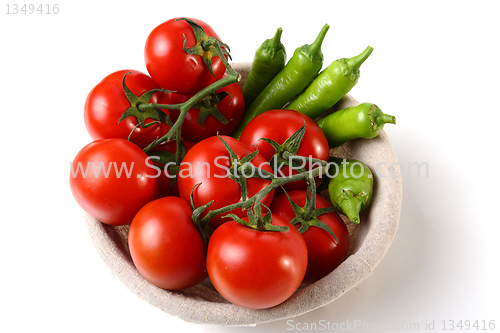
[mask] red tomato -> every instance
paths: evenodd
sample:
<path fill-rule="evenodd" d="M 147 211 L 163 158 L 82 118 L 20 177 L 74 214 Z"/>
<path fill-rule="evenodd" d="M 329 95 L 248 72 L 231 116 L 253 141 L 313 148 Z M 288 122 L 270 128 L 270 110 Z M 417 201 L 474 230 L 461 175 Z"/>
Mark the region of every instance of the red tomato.
<path fill-rule="evenodd" d="M 194 142 L 198 142 L 211 136 L 220 135 L 229 135 L 234 131 L 241 121 L 245 110 L 245 104 L 241 88 L 238 83 L 233 83 L 215 92 L 218 93 L 225 91 L 231 96 L 226 96 L 216 106 L 220 112 L 230 123 L 224 124 L 213 116 L 209 115 L 205 120 L 202 127 L 198 124 L 198 119 L 200 115 L 200 109 L 192 108 L 187 114 L 182 125 L 181 132 L 184 139 Z M 168 96 L 168 103 L 173 104 L 179 104 L 184 102 L 193 96 L 188 96 L 171 93 Z M 170 115 L 173 123 L 177 120 L 179 115 L 179 110 L 170 110 Z"/>
<path fill-rule="evenodd" d="M 292 110 L 281 109 L 267 111 L 257 116 L 247 124 L 240 137 L 240 141 L 257 147 L 259 151 L 266 159 L 270 160 L 275 153 L 274 149 L 269 143 L 259 139 L 264 138 L 272 139 L 280 145 L 306 123 L 306 131 L 297 152 L 297 156 L 310 157 L 327 161 L 329 158 L 329 149 L 328 142 L 325 135 L 319 126 L 309 117 L 299 112 Z M 284 185 L 286 190 L 306 189 L 308 184 L 304 181 L 297 181 Z M 297 174 L 296 170 L 290 170 L 286 165 L 281 168 L 282 175 L 276 171 L 274 172 L 280 175 L 287 177 L 291 174 Z M 311 165 L 307 162 L 304 169 L 309 170 Z"/>
<path fill-rule="evenodd" d="M 131 106 L 123 90 L 122 85 L 123 78 L 126 73 L 132 72 L 126 76 L 125 82 L 128 87 L 135 95 L 139 97 L 147 91 L 160 88 L 149 76 L 139 71 L 133 70 L 120 70 L 107 76 L 91 90 L 86 99 L 84 110 L 84 118 L 86 129 L 93 140 L 112 138 L 120 138 L 127 139 L 131 132 L 137 124 L 136 117 L 128 117 L 118 124 L 120 118 L 125 111 Z M 146 128 L 137 127 L 131 135 L 131 140 L 143 149 L 155 139 L 162 136 L 167 133 L 169 126 L 163 123 L 158 123 Z M 157 93 L 150 100 L 151 103 L 166 103 L 166 98 L 165 94 Z M 147 124 L 155 120 L 147 120 Z"/>
<path fill-rule="evenodd" d="M 172 195 L 177 197 L 179 194 L 177 181 L 172 188 L 173 173 L 171 173 L 168 166 L 165 170 L 165 166 L 159 163 L 155 162 L 154 164 L 161 168 L 160 173 L 158 174 L 160 190 L 160 197 L 168 196 Z M 157 151 L 162 151 L 175 154 L 177 150 L 176 140 L 172 140 L 161 144 L 152 149 L 152 152 Z M 194 144 L 194 143 L 187 141 L 182 141 L 183 145 L 184 143 L 185 152 L 189 151 Z M 153 161 L 157 161 L 154 158 Z"/>
<path fill-rule="evenodd" d="M 303 239 L 298 231 L 286 221 L 277 216 L 272 216 L 272 225 L 288 226 L 290 230 L 286 232 L 274 231 L 260 231 L 246 227 L 234 221 L 225 223 L 215 230 L 210 239 L 207 254 L 207 270 L 212 283 L 218 292 L 229 301 L 240 306 L 253 309 L 264 309 L 280 304 L 291 296 L 298 288 L 304 276 L 307 265 L 307 248 Z"/>
<path fill-rule="evenodd" d="M 73 160 L 70 175 L 70 185 L 73 196 L 82 209 L 101 222 L 112 225 L 123 225 L 131 223 L 134 216 L 142 206 L 158 197 L 159 193 L 158 181 L 155 175 L 157 170 L 152 167 L 153 163 L 147 160 L 148 156 L 135 144 L 124 139 L 114 138 L 94 141 L 82 148 Z"/>
<path fill-rule="evenodd" d="M 153 80 L 159 84 L 162 88 L 170 90 L 183 95 L 194 95 L 201 89 L 215 82 L 214 78 L 201 56 L 188 54 L 182 49 L 186 38 L 186 49 L 196 45 L 196 40 L 193 30 L 187 22 L 182 20 L 178 21 L 174 18 L 167 21 L 156 27 L 149 35 L 146 42 L 144 55 L 147 69 Z M 214 74 L 218 80 L 222 77 L 226 69 L 221 59 L 216 55 L 211 61 Z M 191 19 L 203 28 L 207 36 L 214 37 L 220 40 L 214 30 L 205 22 L 195 19 Z"/>
<path fill-rule="evenodd" d="M 189 202 L 192 189 L 198 184 L 193 192 L 194 206 L 198 207 L 204 205 L 213 200 L 212 204 L 209 209 L 213 210 L 237 203 L 242 201 L 241 186 L 234 180 L 229 178 L 228 174 L 232 170 L 229 154 L 217 136 L 205 139 L 194 145 L 185 156 L 179 170 L 178 177 L 178 185 L 180 197 Z M 254 147 L 249 146 L 231 137 L 221 136 L 233 150 L 240 159 L 255 151 Z M 271 181 L 267 179 L 249 178 L 247 182 L 247 198 L 251 197 L 269 185 Z M 272 172 L 268 162 L 258 153 L 250 163 L 268 172 Z M 214 228 L 231 219 L 218 215 L 211 219 L 209 225 Z M 269 207 L 274 195 L 274 190 L 263 198 L 262 203 Z M 238 209 L 229 212 L 241 217 L 246 217 L 246 211 Z"/>
<path fill-rule="evenodd" d="M 311 225 L 302 235 L 307 245 L 308 253 L 308 267 L 303 283 L 313 283 L 327 275 L 342 263 L 346 259 L 349 247 L 349 235 L 348 230 L 344 222 L 336 212 L 330 212 L 319 216 L 319 220 L 327 224 L 331 229 L 339 242 L 337 242 L 327 231 Z M 284 193 L 275 198 L 270 208 L 273 214 L 276 214 L 287 221 L 291 221 L 296 216 L 288 199 Z M 306 191 L 299 190 L 288 192 L 288 194 L 295 203 L 301 207 L 305 206 L 307 193 Z M 319 195 L 316 195 L 316 208 L 321 208 L 332 207 L 329 201 Z M 294 227 L 299 228 L 301 223 L 297 223 Z"/>
<path fill-rule="evenodd" d="M 129 230 L 128 239 L 131 256 L 136 267 L 143 277 L 157 287 L 170 290 L 179 290 L 193 286 L 201 282 L 207 277 L 204 241 L 191 219 L 192 212 L 189 204 L 180 198 L 171 196 L 158 199 L 146 204 L 137 214 L 133 220 Z"/>

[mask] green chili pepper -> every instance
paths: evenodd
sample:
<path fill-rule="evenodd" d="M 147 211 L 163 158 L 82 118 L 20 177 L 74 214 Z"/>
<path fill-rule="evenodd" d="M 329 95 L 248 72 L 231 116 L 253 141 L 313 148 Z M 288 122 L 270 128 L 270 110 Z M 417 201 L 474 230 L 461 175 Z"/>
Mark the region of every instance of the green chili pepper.
<path fill-rule="evenodd" d="M 360 221 L 359 214 L 364 211 L 370 205 L 373 192 L 373 175 L 370 169 L 362 162 L 352 159 L 349 160 L 336 158 L 329 159 L 338 167 L 336 176 L 329 181 L 328 188 L 331 203 L 341 213 L 347 216 L 351 222 L 358 224 Z M 331 162 L 330 168 L 333 167 Z"/>
<path fill-rule="evenodd" d="M 383 128 L 386 123 L 396 124 L 396 120 L 394 116 L 383 113 L 381 109 L 374 104 L 368 103 L 361 103 L 361 104 L 343 109 L 335 112 L 316 121 L 325 134 L 329 142 L 330 147 L 337 147 L 352 139 L 361 138 L 369 139 L 377 136 Z"/>
<path fill-rule="evenodd" d="M 304 92 L 303 92 L 286 107 L 289 109 L 296 110 L 309 116 L 314 119 L 330 108 L 335 104 L 355 86 L 360 76 L 360 67 L 365 60 L 369 57 L 373 50 L 372 46 L 368 46 L 362 53 L 351 58 L 342 58 L 334 61 L 314 79 Z"/>
<path fill-rule="evenodd" d="M 285 65 L 286 61 L 286 52 L 284 46 L 280 40 L 283 31 L 280 26 L 272 39 L 266 39 L 256 51 L 254 57 L 251 69 L 247 77 L 246 83 L 243 92 L 246 108 L 247 110 L 260 93 L 266 87 Z"/>
<path fill-rule="evenodd" d="M 306 88 L 309 84 L 318 74 L 323 64 L 323 55 L 321 51 L 321 46 L 325 36 L 329 28 L 329 24 L 325 24 L 315 41 L 311 44 L 306 44 L 296 49 L 292 57 L 285 66 L 273 79 L 258 96 L 246 112 L 239 126 L 233 133 L 233 137 L 238 138 L 246 125 L 255 117 L 265 111 L 273 109 L 280 109 L 294 97 Z"/>

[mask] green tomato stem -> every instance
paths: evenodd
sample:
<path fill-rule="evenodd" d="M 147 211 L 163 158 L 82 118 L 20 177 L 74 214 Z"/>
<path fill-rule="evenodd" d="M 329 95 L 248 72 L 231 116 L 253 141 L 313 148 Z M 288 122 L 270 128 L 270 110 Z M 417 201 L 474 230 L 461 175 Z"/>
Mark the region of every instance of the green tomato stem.
<path fill-rule="evenodd" d="M 160 138 L 154 141 L 143 150 L 147 153 L 163 142 L 171 139 L 176 132 L 180 132 L 181 125 L 189 110 L 199 102 L 206 96 L 216 91 L 233 83 L 237 83 L 241 79 L 241 75 L 231 67 L 219 48 L 216 49 L 227 70 L 228 76 L 223 78 L 200 90 L 186 102 L 179 104 L 159 104 L 151 103 L 138 105 L 138 109 L 142 111 L 153 108 L 164 109 L 178 109 L 180 112 L 179 117 L 166 134 Z"/>
<path fill-rule="evenodd" d="M 214 217 L 238 208 L 245 210 L 255 205 L 258 206 L 264 197 L 271 192 L 287 183 L 300 180 L 309 179 L 313 180 L 316 177 L 325 172 L 328 166 L 328 162 L 317 160 L 320 165 L 314 169 L 296 174 L 289 177 L 274 177 L 269 185 L 247 200 L 243 201 L 214 210 L 210 210 L 201 220 L 198 224 L 203 227 Z M 271 177 L 272 174 L 268 175 Z"/>

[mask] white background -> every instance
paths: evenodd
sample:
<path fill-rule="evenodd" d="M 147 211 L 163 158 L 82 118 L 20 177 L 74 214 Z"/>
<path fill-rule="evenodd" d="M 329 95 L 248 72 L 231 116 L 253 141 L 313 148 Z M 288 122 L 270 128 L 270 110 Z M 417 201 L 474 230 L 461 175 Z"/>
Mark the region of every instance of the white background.
<path fill-rule="evenodd" d="M 313 323 L 348 323 L 357 320 L 416 331 L 434 322 L 435 332 L 450 327 L 452 321 L 495 321 L 496 329 L 500 329 L 499 246 L 498 148 L 500 56 L 498 6 L 496 1 L 302 1 L 290 2 L 252 1 L 246 7 L 236 3 L 197 1 L 56 1 L 42 4 L 59 4 L 59 14 L 7 14 L 7 5 L 40 4 L 40 2 L 2 1 L 0 9 L 0 81 L 2 125 L 0 131 L 2 154 L 1 170 L 0 285 L 0 331 L 7 332 L 239 332 L 282 332 Z M 251 61 L 256 48 L 280 26 L 284 29 L 282 39 L 290 56 L 296 47 L 311 42 L 326 22 L 331 26 L 323 45 L 326 65 L 338 58 L 354 56 L 370 44 L 375 50 L 361 69 L 362 76 L 351 94 L 361 102 L 372 102 L 397 118 L 397 125 L 387 125 L 386 129 L 405 172 L 408 163 L 428 163 L 429 177 L 403 174 L 404 193 L 399 231 L 386 256 L 368 279 L 333 303 L 311 313 L 294 318 L 293 327 L 284 321 L 243 328 L 195 325 L 164 313 L 136 297 L 108 272 L 90 243 L 81 219 L 81 210 L 73 200 L 68 185 L 69 163 L 80 148 L 90 141 L 83 124 L 83 104 L 90 89 L 108 73 L 127 68 L 146 71 L 143 61 L 143 46 L 149 32 L 158 24 L 177 16 L 194 17 L 208 22 L 231 48 L 234 61 Z"/>

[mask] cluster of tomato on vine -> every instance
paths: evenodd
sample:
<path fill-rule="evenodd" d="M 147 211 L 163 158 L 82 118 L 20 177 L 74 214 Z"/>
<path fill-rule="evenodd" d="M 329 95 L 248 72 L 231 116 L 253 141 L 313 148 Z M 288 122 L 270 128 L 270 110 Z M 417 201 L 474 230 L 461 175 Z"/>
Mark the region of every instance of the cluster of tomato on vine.
<path fill-rule="evenodd" d="M 91 90 L 85 103 L 85 125 L 93 141 L 81 149 L 73 161 L 73 166 L 89 167 L 94 162 L 105 165 L 124 163 L 134 167 L 132 177 L 122 177 L 108 168 L 108 177 L 97 177 L 92 173 L 78 174 L 73 172 L 70 181 L 72 193 L 82 208 L 100 222 L 111 225 L 130 225 L 128 240 L 132 260 L 143 277 L 160 288 L 174 290 L 189 288 L 210 277 L 211 284 L 229 301 L 250 308 L 267 308 L 281 303 L 291 296 L 302 283 L 312 283 L 328 274 L 346 258 L 350 237 L 344 223 L 328 200 L 318 195 L 316 188 L 328 167 L 329 145 L 324 133 L 311 118 L 299 112 L 282 109 L 265 112 L 248 123 L 238 139 L 231 136 L 243 117 L 245 110 L 245 103 L 239 81 L 242 76 L 229 65 L 229 47 L 221 41 L 209 25 L 199 20 L 181 18 L 169 20 L 154 29 L 146 40 L 145 59 L 149 75 L 135 70 L 122 70 L 110 74 Z M 311 163 L 300 164 L 293 156 L 308 157 Z M 204 165 L 196 173 L 185 169 L 192 165 Z M 277 176 L 271 165 L 278 165 L 285 177 Z"/>

